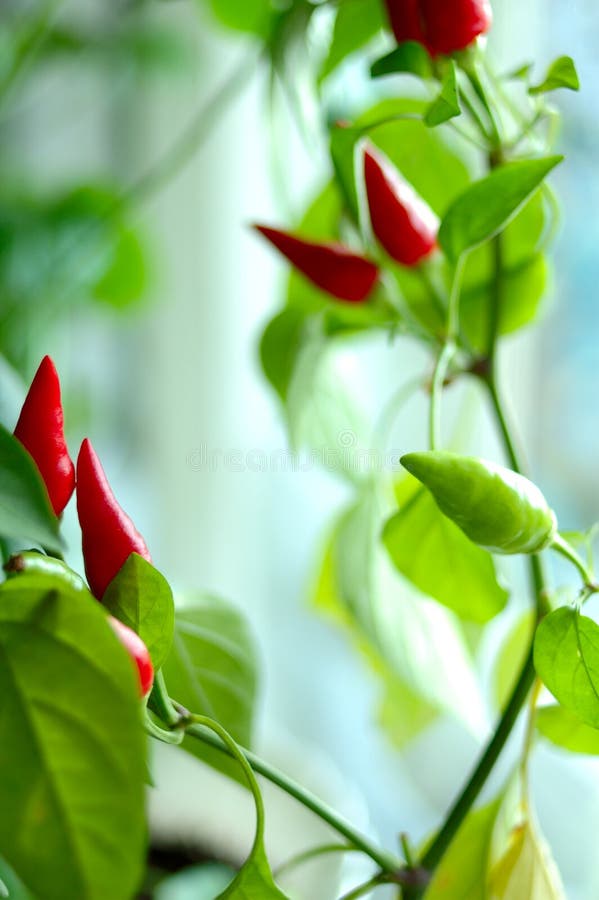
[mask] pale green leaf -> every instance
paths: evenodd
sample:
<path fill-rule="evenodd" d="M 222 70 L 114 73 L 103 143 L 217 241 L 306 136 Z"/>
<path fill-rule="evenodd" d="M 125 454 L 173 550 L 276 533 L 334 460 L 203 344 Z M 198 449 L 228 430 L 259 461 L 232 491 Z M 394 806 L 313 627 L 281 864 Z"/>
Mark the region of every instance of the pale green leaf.
<path fill-rule="evenodd" d="M 463 253 L 472 249 L 497 234 L 508 224 L 541 184 L 550 171 L 562 161 L 562 157 L 554 156 L 545 158 L 512 162 L 502 166 L 484 178 L 471 185 L 449 208 L 442 221 L 439 233 L 439 243 L 450 261 L 455 262 Z"/>
<path fill-rule="evenodd" d="M 413 41 L 408 41 L 402 43 L 389 53 L 375 62 L 371 67 L 371 77 L 376 78 L 396 74 L 412 74 L 424 79 L 431 78 L 433 73 L 431 57 L 421 43 Z"/>
<path fill-rule="evenodd" d="M 590 755 L 599 755 L 599 730 L 586 725 L 571 712 L 565 708 L 557 705 L 552 705 L 538 709 L 536 717 L 536 726 L 539 733 L 555 745 L 571 752 Z"/>
<path fill-rule="evenodd" d="M 503 609 L 507 601 L 507 593 L 497 580 L 492 555 L 472 543 L 455 524 L 442 514 L 430 493 L 420 487 L 415 479 L 410 478 L 403 481 L 401 489 L 400 510 L 387 521 L 383 534 L 383 541 L 396 568 L 421 591 L 451 609 L 464 619 L 478 623 L 487 622 Z"/>
<path fill-rule="evenodd" d="M 532 822 L 528 819 L 512 831 L 509 845 L 503 856 L 495 863 L 489 877 L 488 892 L 484 895 L 487 900 L 543 900 L 566 900 L 565 894 L 557 868 L 543 839 Z"/>
<path fill-rule="evenodd" d="M 331 44 L 318 79 L 322 81 L 338 67 L 346 58 L 369 42 L 385 25 L 385 19 L 382 2 L 378 0 L 344 0 L 338 7 Z"/>
<path fill-rule="evenodd" d="M 594 728 L 599 728 L 599 627 L 589 618 L 581 615 L 571 607 L 562 607 L 549 614 L 540 624 L 536 632 L 534 657 L 536 669 L 543 682 L 559 702 L 586 724 Z"/>
<path fill-rule="evenodd" d="M 455 62 L 451 61 L 446 74 L 443 79 L 439 95 L 432 102 L 428 107 L 424 116 L 424 122 L 429 127 L 435 127 L 456 117 L 461 114 L 457 78 L 457 71 Z"/>
<path fill-rule="evenodd" d="M 533 95 L 550 92 L 558 89 L 563 88 L 575 91 L 579 91 L 580 87 L 580 83 L 575 64 L 572 58 L 568 56 L 561 56 L 552 62 L 542 82 L 529 88 L 529 93 Z"/>

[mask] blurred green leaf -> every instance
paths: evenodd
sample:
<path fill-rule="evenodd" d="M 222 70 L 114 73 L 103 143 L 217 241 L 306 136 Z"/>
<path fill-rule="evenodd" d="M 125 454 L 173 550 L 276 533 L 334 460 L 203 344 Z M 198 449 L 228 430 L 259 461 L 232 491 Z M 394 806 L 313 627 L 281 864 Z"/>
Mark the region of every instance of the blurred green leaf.
<path fill-rule="evenodd" d="M 260 356 L 263 372 L 282 400 L 285 401 L 299 352 L 301 348 L 306 330 L 306 315 L 300 310 L 293 307 L 287 307 L 268 322 L 261 339 L 260 346 Z"/>
<path fill-rule="evenodd" d="M 164 666 L 164 674 L 171 696 L 192 712 L 215 718 L 242 746 L 251 747 L 254 710 L 257 690 L 257 667 L 255 646 L 245 620 L 239 611 L 218 598 L 202 595 L 193 595 L 185 600 L 185 606 L 177 610 L 172 651 Z M 196 740 L 189 738 L 183 742 L 184 749 L 217 770 L 247 786 L 243 773 L 235 761 Z"/>
<path fill-rule="evenodd" d="M 561 706 L 553 705 L 538 708 L 535 721 L 538 732 L 545 738 L 555 745 L 571 752 L 590 755 L 599 755 L 599 731 L 586 725 L 573 713 Z"/>
<path fill-rule="evenodd" d="M 425 124 L 429 127 L 435 127 L 461 114 L 459 99 L 457 79 L 457 69 L 454 61 L 452 60 L 443 79 L 440 92 L 436 98 L 427 108 L 424 117 Z"/>
<path fill-rule="evenodd" d="M 102 598 L 102 604 L 118 619 L 138 634 L 144 642 L 150 654 L 155 670 L 161 669 L 171 649 L 174 630 L 174 607 L 171 589 L 163 575 L 148 562 L 136 553 L 132 553 L 108 586 Z"/>
<path fill-rule="evenodd" d="M 216 19 L 229 29 L 253 34 L 265 39 L 270 34 L 275 13 L 273 4 L 268 0 L 200 0 L 200 5 L 207 5 Z"/>
<path fill-rule="evenodd" d="M 33 896 L 27 889 L 13 871 L 4 860 L 0 858 L 0 898 L 9 898 L 9 900 L 36 900 Z M 1 885 L 7 889 L 3 891 Z"/>
<path fill-rule="evenodd" d="M 314 605 L 341 627 L 381 680 L 384 700 L 382 722 L 392 726 L 392 738 L 402 744 L 440 712 L 454 715 L 475 731 L 480 727 L 482 716 L 481 700 L 467 649 L 457 619 L 435 602 L 414 592 L 409 583 L 392 568 L 380 543 L 380 534 L 386 510 L 371 485 L 362 491 L 358 500 L 338 522 L 319 577 Z M 421 706 L 414 720 L 409 719 L 418 702 Z M 396 729 L 403 716 L 403 729 Z"/>
<path fill-rule="evenodd" d="M 396 74 L 412 74 L 424 79 L 432 78 L 433 73 L 432 62 L 430 56 L 422 44 L 414 41 L 408 41 L 401 44 L 389 53 L 372 64 L 370 72 L 373 78 Z"/>
<path fill-rule="evenodd" d="M 0 535 L 5 538 L 19 538 L 40 544 L 50 550 L 61 552 L 63 547 L 59 532 L 59 522 L 52 509 L 46 488 L 38 469 L 30 455 L 18 440 L 0 425 Z"/>
<path fill-rule="evenodd" d="M 468 814 L 442 859 L 424 896 L 424 900 L 488 900 L 487 885 L 487 876 L 494 828 L 502 797 L 491 803 Z"/>
<path fill-rule="evenodd" d="M 147 277 L 145 253 L 139 236 L 126 226 L 116 226 L 113 241 L 112 260 L 93 288 L 93 298 L 117 309 L 125 309 L 143 298 L 147 285 Z"/>
<path fill-rule="evenodd" d="M 460 529 L 440 512 L 430 492 L 423 490 L 414 478 L 405 478 L 399 486 L 399 510 L 386 522 L 383 534 L 383 541 L 396 568 L 421 591 L 449 608 L 462 618 L 479 624 L 487 622 L 505 607 L 508 595 L 497 580 L 492 556 L 468 540 Z"/>
<path fill-rule="evenodd" d="M 580 90 L 580 84 L 578 75 L 575 64 L 571 57 L 567 56 L 561 56 L 552 62 L 542 82 L 529 88 L 529 94 L 535 95 L 552 91 L 557 89 L 564 88 L 575 91 Z"/>
<path fill-rule="evenodd" d="M 140 716 L 138 686 L 130 658 L 106 622 L 106 613 L 91 596 L 72 591 L 63 580 L 32 575 L 5 582 L 0 589 L 0 693 L 2 697 L 0 789 L 0 841 L 3 855 L 34 894 L 47 900 L 129 900 L 139 883 L 145 854 L 146 830 L 144 803 L 145 739 Z"/>
<path fill-rule="evenodd" d="M 581 615 L 571 607 L 563 607 L 556 610 L 543 619 L 536 632 L 534 658 L 538 675 L 557 700 L 587 725 L 599 729 L 599 626 L 589 618 Z"/>
<path fill-rule="evenodd" d="M 455 262 L 464 253 L 490 239 L 507 225 L 533 193 L 537 190 L 549 172 L 563 160 L 555 156 L 542 159 L 518 161 L 506 164 L 472 185 L 454 201 L 444 216 L 439 233 L 439 242 L 450 261 Z"/>
<path fill-rule="evenodd" d="M 338 358 L 319 322 L 313 322 L 312 334 L 305 341 L 297 357 L 287 396 L 288 425 L 291 445 L 295 451 L 309 450 L 313 460 L 328 471 L 340 474 L 357 483 L 372 475 L 369 465 L 376 463 L 369 450 L 371 430 L 350 380 L 345 376 Z"/>
<path fill-rule="evenodd" d="M 327 57 L 324 62 L 319 75 L 319 80 L 322 81 L 336 69 L 346 58 L 369 42 L 377 33 L 385 27 L 386 21 L 381 0 L 345 0 L 339 4 L 335 21 L 332 38 Z"/>
<path fill-rule="evenodd" d="M 509 334 L 531 323 L 537 318 L 541 304 L 546 292 L 548 277 L 548 262 L 542 254 L 537 254 L 512 269 L 502 269 L 501 302 L 499 314 L 499 333 L 503 335 Z M 460 300 L 460 319 L 462 330 L 475 350 L 484 351 L 489 331 L 490 307 L 490 298 L 493 288 L 492 279 L 475 287 L 463 291 Z"/>

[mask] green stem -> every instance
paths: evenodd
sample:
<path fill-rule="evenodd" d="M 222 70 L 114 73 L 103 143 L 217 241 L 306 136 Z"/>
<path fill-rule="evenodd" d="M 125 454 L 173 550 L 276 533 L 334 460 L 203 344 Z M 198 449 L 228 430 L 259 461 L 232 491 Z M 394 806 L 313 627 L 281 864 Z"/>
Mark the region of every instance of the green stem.
<path fill-rule="evenodd" d="M 498 149 L 501 145 L 501 137 L 498 125 L 494 114 L 486 94 L 485 89 L 480 79 L 475 62 L 465 68 L 466 75 L 475 93 L 484 109 L 490 124 L 490 134 L 493 145 Z"/>
<path fill-rule="evenodd" d="M 312 848 L 297 854 L 292 857 L 273 871 L 273 875 L 277 878 L 282 874 L 303 864 L 309 862 L 322 856 L 340 853 L 351 853 L 360 852 L 357 848 L 346 844 L 327 844 Z"/>
<path fill-rule="evenodd" d="M 345 894 L 343 896 L 340 900 L 356 900 L 370 892 L 373 889 L 386 883 L 387 879 L 379 874 L 375 876 L 356 888 Z"/>
<path fill-rule="evenodd" d="M 572 546 L 558 533 L 554 538 L 550 548 L 554 550 L 570 561 L 574 565 L 581 575 L 586 588 L 593 589 L 592 593 L 596 592 L 597 588 L 594 584 L 593 574 L 589 570 Z"/>
<path fill-rule="evenodd" d="M 35 18 L 26 34 L 22 39 L 18 50 L 6 75 L 0 85 L 0 101 L 4 101 L 35 55 L 37 51 L 44 42 L 48 34 L 51 23 L 64 0 L 48 0 L 41 8 L 39 15 Z"/>
<path fill-rule="evenodd" d="M 455 343 L 448 341 L 444 346 L 436 364 L 433 376 L 431 388 L 431 399 L 429 409 L 429 442 L 430 450 L 437 450 L 440 444 L 441 430 L 441 401 L 443 389 L 449 367 L 456 350 Z"/>
<path fill-rule="evenodd" d="M 317 797 L 284 774 L 248 750 L 238 748 L 254 772 L 261 775 L 297 800 L 349 841 L 357 849 L 369 857 L 387 873 L 396 873 L 401 869 L 402 863 L 390 854 L 374 845 L 369 839 L 361 834 Z M 228 755 L 232 755 L 229 749 L 216 737 L 194 723 L 186 729 L 186 734 Z"/>
<path fill-rule="evenodd" d="M 442 827 L 422 858 L 421 864 L 427 871 L 433 871 L 441 860 L 465 818 L 471 809 L 500 755 L 509 737 L 534 681 L 535 672 L 531 647 L 524 665 L 505 710 L 491 739 L 463 790 L 451 808 Z"/>
<path fill-rule="evenodd" d="M 191 719 L 197 727 L 208 729 L 208 733 L 213 732 L 221 743 L 227 749 L 227 753 L 237 761 L 242 768 L 255 802 L 256 812 L 256 833 L 254 843 L 254 849 L 263 843 L 265 815 L 263 800 L 259 786 L 255 777 L 253 768 L 247 759 L 245 753 L 223 727 L 216 721 L 204 716 L 192 715 Z"/>

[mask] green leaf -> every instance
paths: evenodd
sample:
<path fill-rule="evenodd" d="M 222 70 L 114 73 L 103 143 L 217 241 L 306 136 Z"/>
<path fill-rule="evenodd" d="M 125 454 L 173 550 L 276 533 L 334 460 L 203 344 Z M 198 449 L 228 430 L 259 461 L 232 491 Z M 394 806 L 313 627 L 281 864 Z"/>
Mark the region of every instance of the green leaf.
<path fill-rule="evenodd" d="M 508 595 L 497 580 L 492 556 L 472 543 L 455 524 L 442 514 L 430 493 L 420 487 L 415 478 L 404 479 L 401 488 L 400 510 L 387 521 L 383 533 L 383 541 L 396 568 L 421 591 L 446 606 L 464 619 L 478 623 L 486 623 L 505 607 Z"/>
<path fill-rule="evenodd" d="M 263 842 L 259 841 L 255 844 L 250 856 L 234 880 L 217 899 L 231 898 L 231 900 L 258 900 L 289 900 L 275 884 L 265 852 Z"/>
<path fill-rule="evenodd" d="M 61 552 L 63 545 L 59 533 L 59 522 L 52 509 L 46 488 L 38 469 L 30 455 L 18 440 L 0 425 L 0 535 L 5 538 L 16 538 L 38 543 L 51 550 Z"/>
<path fill-rule="evenodd" d="M 208 4 L 214 16 L 221 24 L 233 30 L 254 34 L 264 39 L 270 34 L 274 12 L 269 0 L 208 0 Z"/>
<path fill-rule="evenodd" d="M 521 900 L 525 897 L 537 900 L 566 900 L 559 874 L 547 846 L 533 823 L 528 818 L 525 822 L 513 829 L 509 846 L 490 874 L 488 894 L 483 895 L 491 900 Z"/>
<path fill-rule="evenodd" d="M 136 553 L 132 553 L 109 585 L 102 599 L 103 604 L 114 616 L 136 632 L 143 640 L 150 654 L 155 671 L 160 669 L 168 656 L 172 645 L 174 630 L 174 606 L 171 588 L 163 575 L 148 562 Z"/>
<path fill-rule="evenodd" d="M 529 94 L 534 95 L 550 92 L 558 89 L 563 88 L 575 91 L 579 91 L 580 87 L 580 83 L 575 64 L 572 58 L 568 56 L 561 56 L 552 62 L 542 82 L 535 86 L 529 87 Z"/>
<path fill-rule="evenodd" d="M 556 705 L 552 705 L 538 709 L 536 717 L 536 726 L 539 733 L 555 745 L 571 752 L 590 755 L 599 755 L 599 731 L 585 724 L 575 715 L 563 707 Z"/>
<path fill-rule="evenodd" d="M 144 811 L 145 736 L 142 727 L 136 675 L 128 655 L 107 624 L 105 610 L 90 596 L 68 589 L 62 580 L 30 576 L 5 583 L 0 590 L 0 695 L 3 701 L 0 722 L 0 845 L 5 858 L 35 895 L 51 900 L 129 900 L 139 883 L 144 864 L 146 829 Z"/>
<path fill-rule="evenodd" d="M 439 235 L 439 243 L 450 261 L 455 262 L 463 254 L 499 233 L 511 220 L 523 205 L 538 188 L 549 172 L 562 161 L 562 157 L 554 156 L 541 159 L 519 161 L 506 164 L 472 185 L 452 203 L 441 224 Z"/>
<path fill-rule="evenodd" d="M 264 373 L 280 397 L 285 402 L 297 359 L 301 349 L 306 331 L 306 316 L 303 311 L 294 307 L 287 307 L 270 320 L 263 333 L 260 344 L 260 359 Z"/>
<path fill-rule="evenodd" d="M 125 226 L 121 226 L 115 230 L 112 258 L 107 268 L 94 287 L 93 295 L 96 300 L 118 309 L 126 308 L 143 298 L 147 284 L 147 278 L 145 252 L 139 237 L 133 230 Z"/>
<path fill-rule="evenodd" d="M 399 73 L 412 74 L 424 79 L 432 78 L 433 73 L 432 64 L 430 56 L 422 44 L 412 41 L 408 41 L 401 44 L 389 53 L 375 62 L 371 67 L 370 73 L 372 78 L 376 78 Z"/>
<path fill-rule="evenodd" d="M 443 79 L 440 92 L 436 99 L 429 105 L 425 113 L 424 120 L 425 124 L 429 127 L 435 127 L 451 119 L 461 115 L 457 79 L 457 69 L 454 61 L 452 60 Z"/>
<path fill-rule="evenodd" d="M 370 430 L 357 398 L 355 390 L 343 371 L 326 335 L 315 327 L 313 334 L 305 342 L 298 356 L 287 396 L 288 424 L 291 444 L 295 451 L 306 449 L 312 452 L 312 459 L 328 471 L 344 476 L 357 484 L 370 474 L 368 467 L 371 462 L 376 466 L 376 455 L 371 457 L 369 449 Z"/>
<path fill-rule="evenodd" d="M 332 39 L 328 53 L 319 75 L 319 81 L 324 81 L 347 57 L 367 44 L 385 25 L 385 19 L 382 3 L 378 0 L 344 0 L 339 6 L 335 21 Z"/>
<path fill-rule="evenodd" d="M 380 148 L 407 180 L 437 214 L 442 214 L 453 200 L 466 188 L 470 181 L 468 170 L 463 162 L 434 129 L 428 128 L 420 118 L 426 111 L 426 102 L 403 98 L 383 101 L 359 116 L 352 129 L 335 129 L 346 134 L 338 134 L 339 141 L 335 161 L 335 169 L 344 197 L 355 197 L 350 207 L 354 216 L 358 206 L 355 179 L 354 153 L 356 143 L 366 135 Z"/>
<path fill-rule="evenodd" d="M 216 720 L 243 746 L 248 747 L 252 744 L 253 719 L 257 690 L 257 669 L 255 645 L 244 618 L 238 610 L 216 597 L 195 595 L 185 600 L 186 606 L 176 612 L 174 641 L 171 653 L 164 666 L 164 674 L 171 696 L 194 713 L 207 715 Z M 185 749 L 212 767 L 247 786 L 238 765 L 223 754 L 188 737 L 182 745 Z"/>
<path fill-rule="evenodd" d="M 561 704 L 576 715 L 584 723 L 594 728 L 599 728 L 599 627 L 589 618 L 581 615 L 571 607 L 561 607 L 546 617 L 538 627 L 535 640 L 535 666 L 540 677 L 546 686 Z"/>
<path fill-rule="evenodd" d="M 480 696 L 465 643 L 456 619 L 435 602 L 419 594 L 391 566 L 379 539 L 385 512 L 372 489 L 364 489 L 357 503 L 348 510 L 338 523 L 324 558 L 313 600 L 314 605 L 344 631 L 381 681 L 383 696 L 381 718 L 399 747 L 442 712 L 455 716 L 476 732 L 480 726 L 482 713 Z"/>
<path fill-rule="evenodd" d="M 487 887 L 487 872 L 495 823 L 502 798 L 470 813 L 465 819 L 435 872 L 434 876 L 425 894 L 425 900 L 488 900 Z"/>
<path fill-rule="evenodd" d="M 538 316 L 547 287 L 549 272 L 547 260 L 543 254 L 538 253 L 512 268 L 503 268 L 501 280 L 501 298 L 499 316 L 499 333 L 506 336 L 533 322 Z M 474 348 L 483 352 L 488 339 L 491 304 L 490 300 L 494 280 L 490 278 L 473 287 L 463 290 L 460 299 L 460 322 L 463 333 Z"/>

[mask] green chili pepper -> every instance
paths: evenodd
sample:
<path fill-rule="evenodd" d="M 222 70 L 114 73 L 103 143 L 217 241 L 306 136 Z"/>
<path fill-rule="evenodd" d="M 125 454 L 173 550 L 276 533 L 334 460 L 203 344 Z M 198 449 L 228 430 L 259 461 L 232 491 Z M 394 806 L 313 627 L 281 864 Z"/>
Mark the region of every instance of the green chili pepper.
<path fill-rule="evenodd" d="M 68 582 L 71 588 L 80 591 L 87 591 L 87 587 L 82 579 L 62 561 L 45 555 L 37 551 L 24 551 L 12 556 L 6 563 L 4 567 L 8 579 L 17 577 L 23 574 L 48 575 L 60 578 Z"/>
<path fill-rule="evenodd" d="M 429 489 L 442 512 L 459 526 L 472 541 L 495 553 L 506 554 L 535 553 L 549 546 L 557 533 L 556 517 L 539 489 L 526 478 L 508 469 L 482 459 L 441 451 L 410 453 L 401 458 L 402 465 Z"/>

